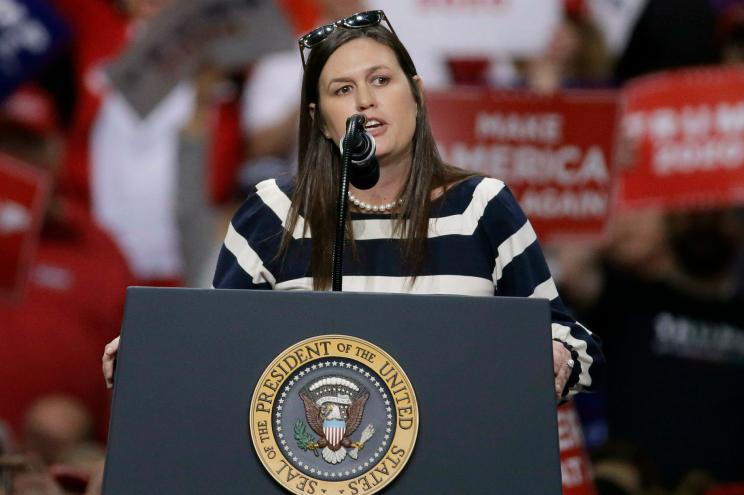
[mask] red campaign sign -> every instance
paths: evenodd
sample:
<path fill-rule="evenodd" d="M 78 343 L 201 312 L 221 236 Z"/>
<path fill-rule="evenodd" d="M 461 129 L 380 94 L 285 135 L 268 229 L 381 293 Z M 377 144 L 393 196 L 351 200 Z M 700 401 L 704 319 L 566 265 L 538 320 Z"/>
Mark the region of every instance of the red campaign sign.
<path fill-rule="evenodd" d="M 662 207 L 668 209 L 732 206 L 744 203 L 744 69 L 711 68 L 672 71 L 644 77 L 630 83 L 624 92 L 622 121 L 624 132 L 638 147 L 635 163 L 623 172 L 618 182 L 617 199 L 619 207 Z"/>
<path fill-rule="evenodd" d="M 596 490 L 593 481 L 589 459 L 586 452 L 585 443 L 578 416 L 572 401 L 558 407 L 558 427 L 563 495 L 596 495 Z"/>
<path fill-rule="evenodd" d="M 444 158 L 449 163 L 503 180 L 514 193 L 542 241 L 576 237 L 598 238 L 603 234 L 610 202 L 611 182 L 610 162 L 618 113 L 617 93 L 610 91 L 568 91 L 550 96 L 524 91 L 499 91 L 471 88 L 427 93 L 427 104 L 435 137 Z"/>
<path fill-rule="evenodd" d="M 0 153 L 0 297 L 17 300 L 21 295 L 26 282 L 29 268 L 35 252 L 50 190 L 50 182 L 48 174 L 32 166 Z"/>

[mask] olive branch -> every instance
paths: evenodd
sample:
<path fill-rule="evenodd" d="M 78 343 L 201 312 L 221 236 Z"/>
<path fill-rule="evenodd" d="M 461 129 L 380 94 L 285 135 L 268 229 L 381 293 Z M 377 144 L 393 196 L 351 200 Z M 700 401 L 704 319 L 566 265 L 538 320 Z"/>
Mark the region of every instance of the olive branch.
<path fill-rule="evenodd" d="M 299 448 L 303 450 L 311 450 L 317 456 L 319 455 L 317 451 L 319 447 L 317 443 L 315 438 L 307 432 L 304 422 L 298 419 L 294 427 L 294 437 L 296 440 Z"/>

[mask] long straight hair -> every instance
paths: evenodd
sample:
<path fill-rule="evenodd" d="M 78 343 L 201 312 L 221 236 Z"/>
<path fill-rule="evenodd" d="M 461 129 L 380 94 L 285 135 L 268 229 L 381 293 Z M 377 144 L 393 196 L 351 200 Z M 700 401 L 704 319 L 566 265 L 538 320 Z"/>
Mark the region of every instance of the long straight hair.
<path fill-rule="evenodd" d="M 330 256 L 335 238 L 336 204 L 342 166 L 341 156 L 334 143 L 323 135 L 324 123 L 320 106 L 318 85 L 321 72 L 329 57 L 343 44 L 358 38 L 369 38 L 392 49 L 407 79 L 417 106 L 416 124 L 412 145 L 412 159 L 410 173 L 402 192 L 403 205 L 399 211 L 393 214 L 394 235 L 401 237 L 401 258 L 408 273 L 413 279 L 421 273 L 425 261 L 432 191 L 446 187 L 473 174 L 445 163 L 439 155 L 428 120 L 424 98 L 414 78 L 417 73 L 413 61 L 405 48 L 395 35 L 380 25 L 358 29 L 338 28 L 325 40 L 311 50 L 303 77 L 299 129 L 298 171 L 295 188 L 279 253 L 285 256 L 300 215 L 304 216 L 304 237 L 309 226 L 312 242 L 310 267 L 314 290 L 325 290 L 330 287 L 332 267 Z M 346 237 L 353 243 L 352 223 L 347 218 Z M 310 113 L 309 104 L 315 103 L 314 119 Z"/>

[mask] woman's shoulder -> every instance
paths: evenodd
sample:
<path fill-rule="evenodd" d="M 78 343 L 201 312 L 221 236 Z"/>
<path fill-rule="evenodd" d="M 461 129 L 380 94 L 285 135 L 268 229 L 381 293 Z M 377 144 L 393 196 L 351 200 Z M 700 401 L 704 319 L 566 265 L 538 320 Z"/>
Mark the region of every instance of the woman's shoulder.
<path fill-rule="evenodd" d="M 482 175 L 472 175 L 450 184 L 447 188 L 447 197 L 456 200 L 465 201 L 469 202 L 473 200 L 488 202 L 497 196 L 503 191 L 508 190 L 504 182 L 498 179 Z"/>
<path fill-rule="evenodd" d="M 247 196 L 233 217 L 232 222 L 233 227 L 238 229 L 240 225 L 253 224 L 259 219 L 278 220 L 280 224 L 287 216 L 291 203 L 291 199 L 294 189 L 294 184 L 291 179 L 281 178 L 272 178 L 260 182 L 255 186 L 255 190 Z"/>
<path fill-rule="evenodd" d="M 262 198 L 271 199 L 275 197 L 278 198 L 283 196 L 287 198 L 291 198 L 295 188 L 295 183 L 293 179 L 288 177 L 281 177 L 266 179 L 256 184 L 255 189 L 256 189 L 255 194 Z"/>
<path fill-rule="evenodd" d="M 434 216 L 445 216 L 455 213 L 467 213 L 474 216 L 491 220 L 515 219 L 515 221 L 523 221 L 525 217 L 513 194 L 505 183 L 499 179 L 482 175 L 471 175 L 449 185 L 446 194 L 446 198 L 441 203 L 439 208 L 434 210 Z"/>

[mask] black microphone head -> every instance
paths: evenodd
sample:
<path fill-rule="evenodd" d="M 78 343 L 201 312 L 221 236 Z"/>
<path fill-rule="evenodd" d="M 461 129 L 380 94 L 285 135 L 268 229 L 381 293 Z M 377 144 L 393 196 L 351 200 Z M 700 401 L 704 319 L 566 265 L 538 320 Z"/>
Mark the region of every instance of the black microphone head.
<path fill-rule="evenodd" d="M 379 180 L 379 164 L 375 156 L 373 156 L 362 164 L 356 164 L 352 163 L 349 170 L 349 182 L 356 188 L 362 190 L 370 189 L 376 185 Z"/>
<path fill-rule="evenodd" d="M 355 114 L 347 119 L 347 135 L 342 139 L 338 146 L 343 156 L 344 152 L 344 143 L 349 137 L 348 142 L 350 159 L 349 174 L 349 180 L 354 187 L 364 190 L 374 187 L 379 179 L 379 164 L 375 156 L 376 148 L 376 144 L 374 138 L 365 131 L 363 126 L 366 122 L 366 118 L 360 114 Z M 352 126 L 353 120 L 356 120 L 356 126 Z"/>

